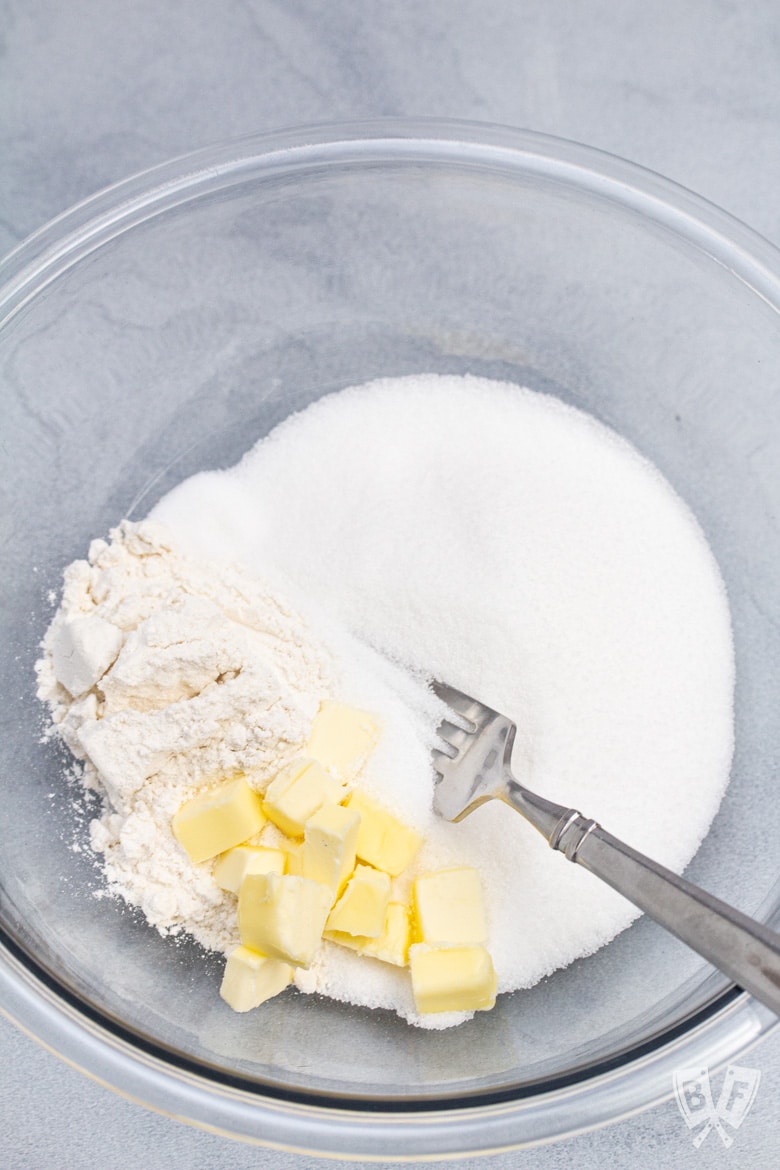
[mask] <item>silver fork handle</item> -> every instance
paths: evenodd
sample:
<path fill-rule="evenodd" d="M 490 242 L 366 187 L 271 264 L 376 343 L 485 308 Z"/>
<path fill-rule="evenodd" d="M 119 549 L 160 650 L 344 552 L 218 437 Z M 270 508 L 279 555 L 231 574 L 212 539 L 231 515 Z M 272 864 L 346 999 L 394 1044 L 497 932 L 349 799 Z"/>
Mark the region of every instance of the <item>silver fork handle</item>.
<path fill-rule="evenodd" d="M 531 793 L 512 779 L 502 797 L 527 818 L 547 839 L 551 846 L 607 883 L 780 1016 L 780 935 L 630 847 L 575 810 L 556 805 Z"/>

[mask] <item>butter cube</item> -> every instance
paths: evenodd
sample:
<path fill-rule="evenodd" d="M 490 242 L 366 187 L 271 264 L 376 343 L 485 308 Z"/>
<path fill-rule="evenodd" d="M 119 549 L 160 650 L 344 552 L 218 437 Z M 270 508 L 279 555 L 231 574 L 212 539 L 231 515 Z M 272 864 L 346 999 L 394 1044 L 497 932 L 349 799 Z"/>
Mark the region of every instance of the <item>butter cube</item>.
<path fill-rule="evenodd" d="M 408 907 L 402 903 L 389 901 L 382 934 L 375 938 L 351 934 L 341 931 L 324 930 L 323 937 L 360 953 L 400 967 L 406 966 L 408 962 L 410 939 L 410 920 Z"/>
<path fill-rule="evenodd" d="M 295 876 L 305 876 L 303 872 L 303 853 L 304 843 L 299 841 L 287 841 L 281 847 L 286 857 L 286 862 L 285 873 Z"/>
<path fill-rule="evenodd" d="M 344 798 L 347 790 L 325 770 L 318 762 L 310 759 L 298 759 L 278 774 L 266 789 L 263 807 L 268 818 L 289 836 L 303 836 L 305 824 L 324 803 L 339 804 Z"/>
<path fill-rule="evenodd" d="M 213 874 L 216 883 L 223 889 L 237 894 L 244 878 L 249 873 L 261 873 L 274 872 L 281 874 L 285 872 L 286 864 L 286 855 L 281 849 L 272 849 L 260 846 L 239 845 L 225 852 L 216 864 Z"/>
<path fill-rule="evenodd" d="M 345 890 L 333 908 L 327 920 L 327 930 L 340 931 L 351 935 L 378 938 L 384 929 L 390 894 L 390 875 L 364 865 L 358 865 Z"/>
<path fill-rule="evenodd" d="M 410 963 L 412 987 L 417 1011 L 422 1014 L 439 1012 L 488 1010 L 495 1005 L 497 981 L 491 957 L 485 948 L 480 946 L 431 947 L 426 944 L 416 944 L 410 948 Z"/>
<path fill-rule="evenodd" d="M 357 790 L 352 793 L 346 803 L 348 808 L 359 813 L 361 818 L 356 849 L 358 859 L 397 877 L 410 864 L 422 843 L 420 835 L 402 823 L 370 798 Z"/>
<path fill-rule="evenodd" d="M 261 829 L 265 823 L 261 797 L 249 787 L 245 779 L 241 777 L 200 794 L 185 803 L 172 818 L 172 832 L 194 863 L 205 861 L 245 841 Z"/>
<path fill-rule="evenodd" d="M 292 967 L 288 964 L 263 955 L 244 946 L 237 946 L 228 957 L 220 989 L 220 995 L 236 1012 L 245 1012 L 250 1010 L 283 991 L 292 981 Z"/>
<path fill-rule="evenodd" d="M 332 892 L 329 887 L 302 877 L 269 873 L 247 875 L 239 889 L 238 918 L 241 940 L 244 945 L 271 957 L 299 966 L 308 967 L 316 954 L 331 904 Z"/>
<path fill-rule="evenodd" d="M 334 701 L 324 701 L 314 720 L 305 753 L 317 761 L 343 783 L 351 782 L 363 766 L 378 738 L 378 728 L 371 716 L 367 713 Z"/>
<path fill-rule="evenodd" d="M 487 935 L 481 884 L 478 872 L 470 867 L 453 867 L 432 872 L 418 877 L 413 884 L 413 895 L 415 939 L 434 945 L 467 943 L 485 944 Z"/>
<path fill-rule="evenodd" d="M 325 804 L 306 822 L 302 855 L 302 870 L 303 876 L 330 886 L 335 896 L 340 892 L 355 867 L 357 839 L 360 821 L 359 813 L 339 805 Z"/>

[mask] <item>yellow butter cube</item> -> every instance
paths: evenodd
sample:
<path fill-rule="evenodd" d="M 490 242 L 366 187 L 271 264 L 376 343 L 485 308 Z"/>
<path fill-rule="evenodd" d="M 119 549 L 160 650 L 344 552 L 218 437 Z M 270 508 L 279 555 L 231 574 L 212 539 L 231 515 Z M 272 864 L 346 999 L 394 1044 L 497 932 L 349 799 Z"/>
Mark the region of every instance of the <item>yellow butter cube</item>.
<path fill-rule="evenodd" d="M 314 720 L 305 753 L 320 763 L 338 779 L 345 783 L 351 782 L 360 770 L 377 741 L 379 729 L 372 717 L 367 713 L 334 701 L 324 701 Z"/>
<path fill-rule="evenodd" d="M 345 788 L 336 780 L 316 761 L 309 759 L 299 759 L 278 774 L 266 789 L 263 807 L 267 817 L 285 833 L 292 837 L 303 836 L 305 824 L 324 803 L 339 804 L 347 794 Z"/>
<path fill-rule="evenodd" d="M 246 946 L 296 966 L 307 967 L 311 964 L 319 945 L 332 900 L 332 890 L 318 882 L 297 876 L 268 873 L 247 875 L 239 889 L 238 918 L 241 941 Z"/>
<path fill-rule="evenodd" d="M 335 895 L 339 893 L 355 867 L 356 857 L 356 847 L 360 818 L 358 813 L 339 805 L 325 804 L 306 822 L 302 855 L 302 872 L 305 877 L 319 881 L 331 887 Z"/>
<path fill-rule="evenodd" d="M 216 883 L 223 889 L 237 894 L 244 878 L 249 873 L 260 873 L 275 872 L 281 874 L 285 872 L 286 864 L 286 854 L 281 850 L 259 846 L 239 845 L 225 852 L 216 863 L 213 874 Z"/>
<path fill-rule="evenodd" d="M 410 939 L 410 919 L 408 907 L 404 903 L 388 902 L 384 928 L 381 934 L 375 938 L 350 934 L 340 931 L 324 930 L 323 937 L 360 953 L 400 967 L 406 966 L 408 962 Z"/>
<path fill-rule="evenodd" d="M 477 871 L 471 867 L 451 867 L 425 874 L 415 879 L 413 887 L 414 930 L 416 940 L 435 945 L 468 943 L 485 944 L 487 936 L 481 881 Z"/>
<path fill-rule="evenodd" d="M 410 964 L 412 987 L 417 1011 L 422 1014 L 442 1012 L 488 1010 L 495 1005 L 497 981 L 490 954 L 481 946 L 434 947 L 417 943 L 410 948 Z"/>
<path fill-rule="evenodd" d="M 422 843 L 421 836 L 389 813 L 369 797 L 356 790 L 349 797 L 346 803 L 348 808 L 359 813 L 361 818 L 356 849 L 359 859 L 394 876 L 398 875 L 410 864 Z"/>
<path fill-rule="evenodd" d="M 265 823 L 261 797 L 241 777 L 198 795 L 184 804 L 172 818 L 172 832 L 194 863 L 205 861 L 245 841 L 261 829 Z"/>
<path fill-rule="evenodd" d="M 238 946 L 228 957 L 220 989 L 220 995 L 236 1012 L 245 1012 L 250 1010 L 283 991 L 292 982 L 293 968 L 288 964 L 261 954 L 244 946 Z"/>
<path fill-rule="evenodd" d="M 260 839 L 260 844 L 265 848 L 281 851 L 285 857 L 285 863 L 284 874 L 302 875 L 301 861 L 303 842 L 299 837 L 293 838 L 284 833 L 274 824 L 269 820 Z"/>
<path fill-rule="evenodd" d="M 357 866 L 343 893 L 333 908 L 327 920 L 327 930 L 339 931 L 352 935 L 376 938 L 380 936 L 384 928 L 390 894 L 390 878 L 388 874 L 364 865 Z"/>
<path fill-rule="evenodd" d="M 282 846 L 286 859 L 285 873 L 294 876 L 305 876 L 303 872 L 303 842 L 299 841 L 288 841 Z"/>

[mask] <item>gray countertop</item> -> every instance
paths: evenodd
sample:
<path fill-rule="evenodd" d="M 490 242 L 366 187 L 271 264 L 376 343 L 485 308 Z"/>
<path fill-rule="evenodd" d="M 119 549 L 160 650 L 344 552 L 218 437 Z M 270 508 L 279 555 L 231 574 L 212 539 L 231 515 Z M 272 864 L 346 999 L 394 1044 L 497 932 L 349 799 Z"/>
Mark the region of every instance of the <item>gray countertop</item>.
<path fill-rule="evenodd" d="M 780 11 L 775 0 L 465 0 L 457 4 L 422 0 L 138 0 L 130 4 L 108 0 L 0 0 L 0 253 L 78 200 L 127 174 L 224 138 L 304 123 L 399 115 L 467 118 L 524 127 L 589 143 L 652 168 L 709 198 L 780 246 Z M 8 1170 L 97 1167 L 211 1170 L 340 1164 L 249 1147 L 159 1117 L 89 1081 L 0 1019 L 0 1048 L 5 1106 L 0 1138 L 0 1165 Z M 780 1030 L 744 1058 L 763 1075 L 755 1105 L 727 1151 L 714 1133 L 696 1150 L 673 1101 L 602 1130 L 542 1148 L 450 1163 L 458 1167 L 596 1167 L 750 1165 L 755 1170 L 776 1166 L 780 1143 Z"/>

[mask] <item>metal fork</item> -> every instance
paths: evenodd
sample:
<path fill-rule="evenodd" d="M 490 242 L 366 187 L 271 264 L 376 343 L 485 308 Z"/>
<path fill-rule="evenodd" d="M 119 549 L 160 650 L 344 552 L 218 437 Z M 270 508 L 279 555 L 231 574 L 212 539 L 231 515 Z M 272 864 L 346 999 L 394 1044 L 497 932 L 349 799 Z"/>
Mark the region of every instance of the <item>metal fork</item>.
<path fill-rule="evenodd" d="M 438 730 L 443 748 L 434 751 L 434 765 L 439 775 L 434 794 L 434 812 L 448 821 L 460 821 L 489 799 L 500 799 L 522 814 L 547 840 L 550 846 L 610 885 L 780 1016 L 780 935 L 631 848 L 576 810 L 546 800 L 520 784 L 511 773 L 510 760 L 517 727 L 510 719 L 448 685 L 435 682 L 433 690 L 453 714 L 453 721 L 445 721 Z"/>

